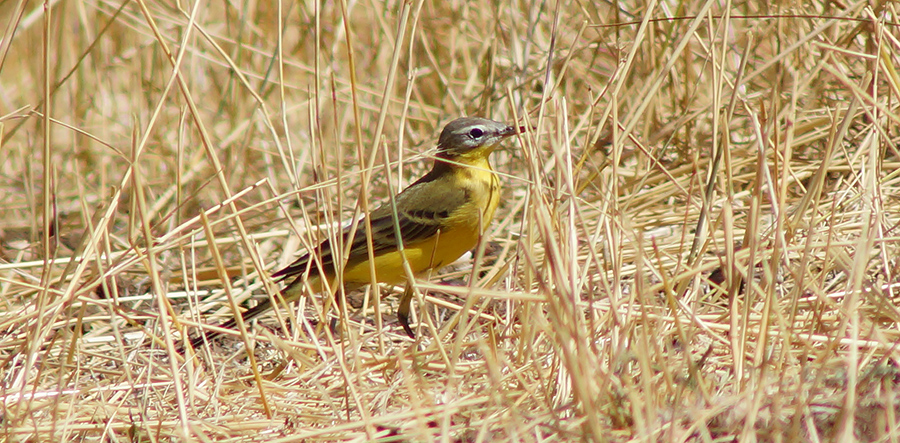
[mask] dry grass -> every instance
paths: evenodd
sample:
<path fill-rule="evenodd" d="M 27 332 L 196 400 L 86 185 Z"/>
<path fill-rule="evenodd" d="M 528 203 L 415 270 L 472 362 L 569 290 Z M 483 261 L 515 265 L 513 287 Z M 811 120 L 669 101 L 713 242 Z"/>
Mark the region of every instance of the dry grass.
<path fill-rule="evenodd" d="M 535 2 L 377 2 L 233 3 L 53 2 L 48 22 L 39 2 L 0 2 L 0 255 L 0 441 L 356 440 L 409 441 L 899 441 L 900 222 L 898 24 L 896 4 L 815 0 L 762 6 L 695 2 Z M 420 284 L 419 340 L 408 340 L 395 320 L 396 288 L 365 294 L 337 337 L 316 328 L 318 298 L 306 299 L 296 312 L 267 316 L 242 340 L 230 336 L 185 359 L 177 350 L 199 324 L 216 324 L 229 315 L 231 303 L 264 296 L 276 287 L 268 275 L 359 209 L 364 211 L 424 172 L 440 126 L 458 115 L 479 115 L 536 127 L 493 157 L 506 190 L 483 255 Z M 243 340 L 256 343 L 249 356 Z"/>

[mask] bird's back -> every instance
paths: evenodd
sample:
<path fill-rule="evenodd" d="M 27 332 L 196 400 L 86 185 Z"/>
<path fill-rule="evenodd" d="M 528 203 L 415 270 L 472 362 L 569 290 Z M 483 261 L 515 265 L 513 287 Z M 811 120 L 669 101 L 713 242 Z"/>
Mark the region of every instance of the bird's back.
<path fill-rule="evenodd" d="M 427 270 L 448 265 L 476 246 L 485 228 L 490 222 L 499 202 L 499 181 L 486 159 L 476 165 L 467 166 L 453 165 L 436 165 L 433 171 L 416 182 L 395 197 L 397 216 L 395 220 L 392 202 L 387 202 L 368 216 L 372 232 L 372 247 L 376 277 L 372 279 L 365 219 L 360 221 L 352 238 L 348 228 L 343 234 L 344 245 L 350 244 L 350 253 L 343 269 L 343 283 L 346 289 L 354 289 L 375 281 L 390 284 L 405 282 L 407 275 L 402 259 L 404 255 L 414 276 Z M 335 259 L 339 259 L 340 254 L 336 254 L 329 239 L 315 249 L 326 275 L 333 285 L 336 273 Z M 295 275 L 306 268 L 313 255 L 307 255 L 306 260 L 301 259 L 272 276 L 276 277 Z M 399 250 L 395 223 L 402 234 L 403 256 Z M 309 275 L 321 275 L 314 262 Z"/>

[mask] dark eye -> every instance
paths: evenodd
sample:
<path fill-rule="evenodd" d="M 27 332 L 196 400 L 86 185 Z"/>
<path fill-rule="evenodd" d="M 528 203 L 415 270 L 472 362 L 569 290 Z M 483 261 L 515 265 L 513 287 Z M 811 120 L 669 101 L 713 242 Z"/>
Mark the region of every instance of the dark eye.
<path fill-rule="evenodd" d="M 476 139 L 481 137 L 484 135 L 484 131 L 482 129 L 478 128 L 474 128 L 470 130 L 469 135 L 472 139 Z"/>

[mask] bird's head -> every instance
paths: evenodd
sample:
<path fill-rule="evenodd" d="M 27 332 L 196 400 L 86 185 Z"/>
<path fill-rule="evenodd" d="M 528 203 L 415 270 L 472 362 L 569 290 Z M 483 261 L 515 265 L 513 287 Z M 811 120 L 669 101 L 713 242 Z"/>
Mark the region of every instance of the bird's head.
<path fill-rule="evenodd" d="M 482 159 L 487 157 L 499 144 L 502 140 L 516 133 L 515 127 L 502 123 L 482 118 L 472 117 L 463 117 L 448 123 L 442 131 L 439 139 L 437 157 L 451 160 Z"/>

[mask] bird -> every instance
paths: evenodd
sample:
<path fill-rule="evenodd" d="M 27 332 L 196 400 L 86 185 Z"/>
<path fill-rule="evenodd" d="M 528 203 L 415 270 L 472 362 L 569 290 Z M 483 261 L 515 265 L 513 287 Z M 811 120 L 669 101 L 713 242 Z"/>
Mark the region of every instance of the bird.
<path fill-rule="evenodd" d="M 322 292 L 327 288 L 334 288 L 335 283 L 342 283 L 345 291 L 350 292 L 373 282 L 399 284 L 407 281 L 403 255 L 414 276 L 448 265 L 476 246 L 490 223 L 500 200 L 500 179 L 489 163 L 489 156 L 506 139 L 526 129 L 479 117 L 461 117 L 450 122 L 441 130 L 431 170 L 394 197 L 366 215 L 371 228 L 371 257 L 374 261 L 375 277 L 371 275 L 369 240 L 365 222 L 361 220 L 353 233 L 347 226 L 341 233 L 343 247 L 350 249 L 344 266 L 336 266 L 342 258 L 341 249 L 327 238 L 311 251 L 271 276 L 277 281 L 287 283 L 279 293 L 284 302 L 292 302 L 308 292 Z M 398 309 L 398 319 L 408 336 L 416 337 L 407 320 L 412 293 L 408 286 Z M 240 315 L 245 323 L 272 309 L 272 296 Z M 190 342 L 194 348 L 220 334 L 214 331 L 209 331 Z M 238 321 L 234 318 L 222 324 L 223 328 L 234 328 Z M 342 279 L 337 279 L 338 269 L 342 270 Z"/>

